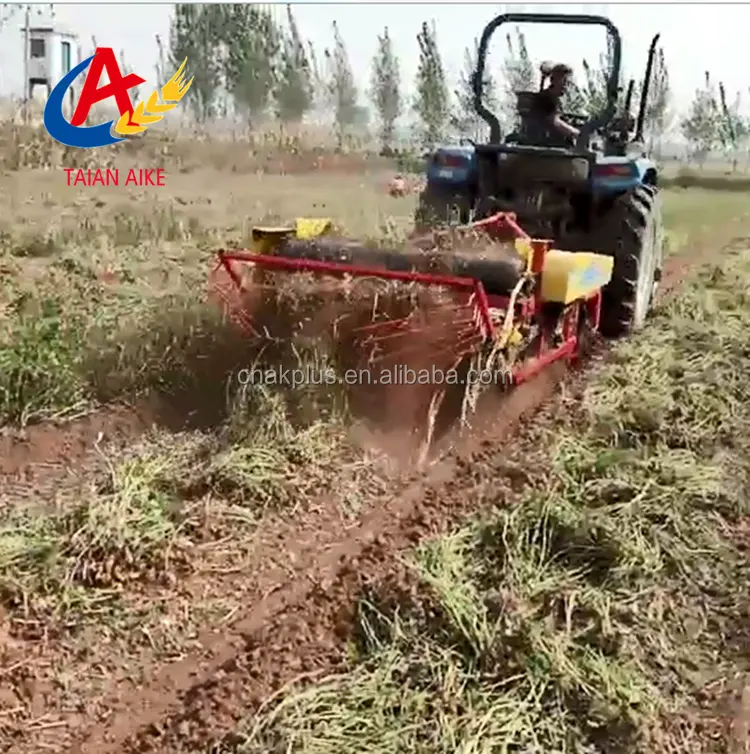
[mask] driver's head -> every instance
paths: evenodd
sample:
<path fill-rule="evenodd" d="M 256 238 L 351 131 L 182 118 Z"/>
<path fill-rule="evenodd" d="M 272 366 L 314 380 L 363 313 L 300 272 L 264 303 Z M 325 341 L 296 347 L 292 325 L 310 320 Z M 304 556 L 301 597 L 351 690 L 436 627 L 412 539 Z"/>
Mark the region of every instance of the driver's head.
<path fill-rule="evenodd" d="M 566 64 L 560 63 L 554 66 L 550 72 L 550 81 L 549 88 L 552 93 L 560 96 L 564 94 L 570 79 L 572 72 L 572 68 Z"/>

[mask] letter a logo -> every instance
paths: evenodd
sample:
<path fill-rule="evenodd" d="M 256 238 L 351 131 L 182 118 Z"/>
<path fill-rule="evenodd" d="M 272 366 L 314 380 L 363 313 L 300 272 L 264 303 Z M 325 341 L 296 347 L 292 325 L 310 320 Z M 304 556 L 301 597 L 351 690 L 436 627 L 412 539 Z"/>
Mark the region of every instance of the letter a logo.
<path fill-rule="evenodd" d="M 99 102 L 110 98 L 114 98 L 121 116 L 127 112 L 132 114 L 134 108 L 127 90 L 146 82 L 143 78 L 134 73 L 123 76 L 112 48 L 103 47 L 97 48 L 82 88 L 77 107 L 70 122 L 74 126 L 80 126 L 85 122 L 92 107 Z M 99 86 L 102 74 L 105 69 L 109 80 L 108 84 Z"/>

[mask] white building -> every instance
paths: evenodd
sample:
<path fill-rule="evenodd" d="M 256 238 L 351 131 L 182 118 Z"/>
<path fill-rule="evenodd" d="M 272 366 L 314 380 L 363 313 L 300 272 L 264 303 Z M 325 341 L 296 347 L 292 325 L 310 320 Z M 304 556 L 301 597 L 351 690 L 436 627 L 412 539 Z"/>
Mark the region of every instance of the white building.
<path fill-rule="evenodd" d="M 36 85 L 40 85 L 46 88 L 45 99 L 59 80 L 81 61 L 81 50 L 77 35 L 59 24 L 50 24 L 43 26 L 28 27 L 28 37 L 24 26 L 24 39 L 28 38 L 28 43 L 25 53 L 25 98 L 32 99 Z M 69 91 L 69 101 L 72 107 L 76 94 L 72 86 Z"/>

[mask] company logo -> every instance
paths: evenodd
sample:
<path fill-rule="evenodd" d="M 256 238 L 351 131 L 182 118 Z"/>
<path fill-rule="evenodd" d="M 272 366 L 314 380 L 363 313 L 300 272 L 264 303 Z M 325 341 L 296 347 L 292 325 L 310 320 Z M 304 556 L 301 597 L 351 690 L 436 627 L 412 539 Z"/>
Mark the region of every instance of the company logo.
<path fill-rule="evenodd" d="M 187 57 L 170 80 L 159 90 L 154 90 L 147 100 L 134 107 L 128 91 L 146 81 L 135 73 L 123 76 L 112 48 L 97 48 L 93 55 L 80 63 L 62 78 L 49 95 L 44 112 L 44 125 L 49 134 L 57 141 L 67 146 L 87 149 L 111 145 L 124 141 L 124 137 L 144 132 L 147 128 L 163 119 L 165 113 L 175 108 L 191 86 L 193 78 L 186 82 L 185 68 Z M 121 118 L 94 126 L 83 127 L 93 105 L 114 97 Z M 75 79 L 86 70 L 78 103 L 69 123 L 63 115 L 63 104 L 65 96 Z M 110 83 L 100 86 L 101 75 L 105 70 Z"/>

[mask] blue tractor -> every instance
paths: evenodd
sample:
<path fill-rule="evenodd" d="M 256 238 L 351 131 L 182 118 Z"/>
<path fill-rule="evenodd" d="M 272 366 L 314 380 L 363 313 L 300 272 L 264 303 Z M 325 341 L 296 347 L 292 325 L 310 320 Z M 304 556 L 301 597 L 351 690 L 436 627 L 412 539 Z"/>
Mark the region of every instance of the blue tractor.
<path fill-rule="evenodd" d="M 532 237 L 552 239 L 561 250 L 597 252 L 614 258 L 612 278 L 603 291 L 601 333 L 612 338 L 641 328 L 649 311 L 662 273 L 664 240 L 657 165 L 647 157 L 642 145 L 649 86 L 659 34 L 652 39 L 636 119 L 629 114 L 634 82 L 630 80 L 622 113 L 617 113 L 622 47 L 619 31 L 607 17 L 588 15 L 510 13 L 495 17 L 484 30 L 479 43 L 477 67 L 473 77 L 474 107 L 490 128 L 489 143 L 439 147 L 428 159 L 427 186 L 421 195 L 415 219 L 417 231 L 470 222 L 501 212 L 515 212 L 518 222 Z M 565 121 L 579 129 L 578 138 L 567 143 L 535 120 L 533 100 L 539 92 L 516 92 L 520 126 L 516 132 L 503 137 L 498 117 L 484 105 L 483 90 L 488 45 L 494 32 L 504 23 L 539 23 L 604 25 L 611 43 L 611 62 L 604 109 L 592 117 L 571 113 L 562 114 Z M 542 65 L 541 91 L 551 67 Z"/>

